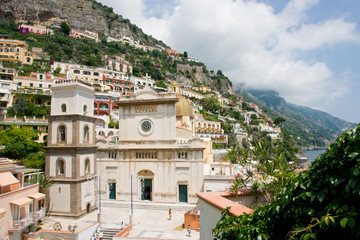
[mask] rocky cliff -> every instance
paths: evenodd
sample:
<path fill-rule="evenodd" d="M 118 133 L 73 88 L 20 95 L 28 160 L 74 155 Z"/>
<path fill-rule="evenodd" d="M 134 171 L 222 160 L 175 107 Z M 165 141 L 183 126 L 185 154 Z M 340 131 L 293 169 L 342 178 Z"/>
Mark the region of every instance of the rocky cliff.
<path fill-rule="evenodd" d="M 0 19 L 5 20 L 13 20 L 17 22 L 24 21 L 22 22 L 31 21 L 37 23 L 49 25 L 54 24 L 58 24 L 62 21 L 67 21 L 72 28 L 80 30 L 87 30 L 96 32 L 101 36 L 110 36 L 116 38 L 120 38 L 126 36 L 145 44 L 152 46 L 158 45 L 167 46 L 161 42 L 143 33 L 142 30 L 128 20 L 114 13 L 112 9 L 93 0 L 0 0 Z"/>

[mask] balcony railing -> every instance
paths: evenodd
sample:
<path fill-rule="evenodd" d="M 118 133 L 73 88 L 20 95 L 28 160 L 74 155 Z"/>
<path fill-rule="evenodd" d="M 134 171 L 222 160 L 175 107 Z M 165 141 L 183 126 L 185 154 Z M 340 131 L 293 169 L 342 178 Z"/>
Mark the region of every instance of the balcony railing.
<path fill-rule="evenodd" d="M 45 217 L 45 208 L 41 208 L 40 210 L 35 212 L 29 213 L 29 215 L 19 220 L 14 220 L 13 219 L 12 230 L 17 230 L 19 231 L 23 229 Z"/>
<path fill-rule="evenodd" d="M 32 213 L 32 219 L 33 223 L 34 223 L 45 217 L 45 208 L 41 208 L 40 210 Z"/>
<path fill-rule="evenodd" d="M 26 217 L 19 220 L 13 220 L 12 228 L 15 230 L 21 230 L 27 227 L 33 223 L 32 218 L 32 214 L 30 214 L 30 215 Z"/>

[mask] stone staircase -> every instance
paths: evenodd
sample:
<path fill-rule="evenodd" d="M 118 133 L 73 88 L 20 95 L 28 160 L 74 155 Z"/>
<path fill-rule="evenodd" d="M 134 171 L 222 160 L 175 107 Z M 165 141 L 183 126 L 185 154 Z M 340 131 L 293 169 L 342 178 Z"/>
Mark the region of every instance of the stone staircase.
<path fill-rule="evenodd" d="M 101 230 L 103 234 L 103 240 L 112 240 L 115 235 L 119 232 L 121 231 L 121 229 L 109 228 L 102 228 L 102 230 Z"/>
<path fill-rule="evenodd" d="M 149 201 L 150 202 L 144 201 L 140 202 L 134 202 L 134 206 L 133 204 L 134 209 L 144 209 L 159 210 L 163 210 L 171 208 L 174 211 L 180 211 L 189 210 L 196 206 L 195 204 L 179 203 L 181 204 L 163 203 L 157 203 Z M 103 200 L 102 202 L 102 206 L 116 208 L 130 208 L 130 204 L 131 203 L 127 202 L 112 200 Z"/>

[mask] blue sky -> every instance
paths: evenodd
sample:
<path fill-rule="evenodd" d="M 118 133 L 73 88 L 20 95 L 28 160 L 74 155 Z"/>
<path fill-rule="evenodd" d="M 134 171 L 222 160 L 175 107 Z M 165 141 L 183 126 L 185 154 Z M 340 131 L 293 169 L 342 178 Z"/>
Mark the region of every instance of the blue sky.
<path fill-rule="evenodd" d="M 360 112 L 358 108 L 360 101 L 360 70 L 358 66 L 360 61 L 360 0 L 195 0 L 100 0 L 103 4 L 113 7 L 114 11 L 142 28 L 144 32 L 161 40 L 172 48 L 180 52 L 187 51 L 190 56 L 196 57 L 211 69 L 216 70 L 220 69 L 230 78 L 233 83 L 244 83 L 248 88 L 269 89 L 276 90 L 289 102 L 322 110 L 347 121 L 360 123 Z"/>

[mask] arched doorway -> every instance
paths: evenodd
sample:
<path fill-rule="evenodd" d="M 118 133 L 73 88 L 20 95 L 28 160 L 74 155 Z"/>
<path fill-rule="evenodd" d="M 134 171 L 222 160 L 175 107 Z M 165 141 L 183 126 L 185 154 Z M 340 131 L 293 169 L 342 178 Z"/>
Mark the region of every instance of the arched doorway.
<path fill-rule="evenodd" d="M 138 177 L 140 185 L 140 198 L 141 200 L 145 200 L 152 201 L 153 197 L 153 187 L 154 173 L 149 170 L 143 170 L 139 172 L 138 173 Z"/>
<path fill-rule="evenodd" d="M 86 209 L 87 209 L 87 213 L 90 213 L 91 209 L 90 207 L 91 207 L 90 203 L 88 203 Z"/>

